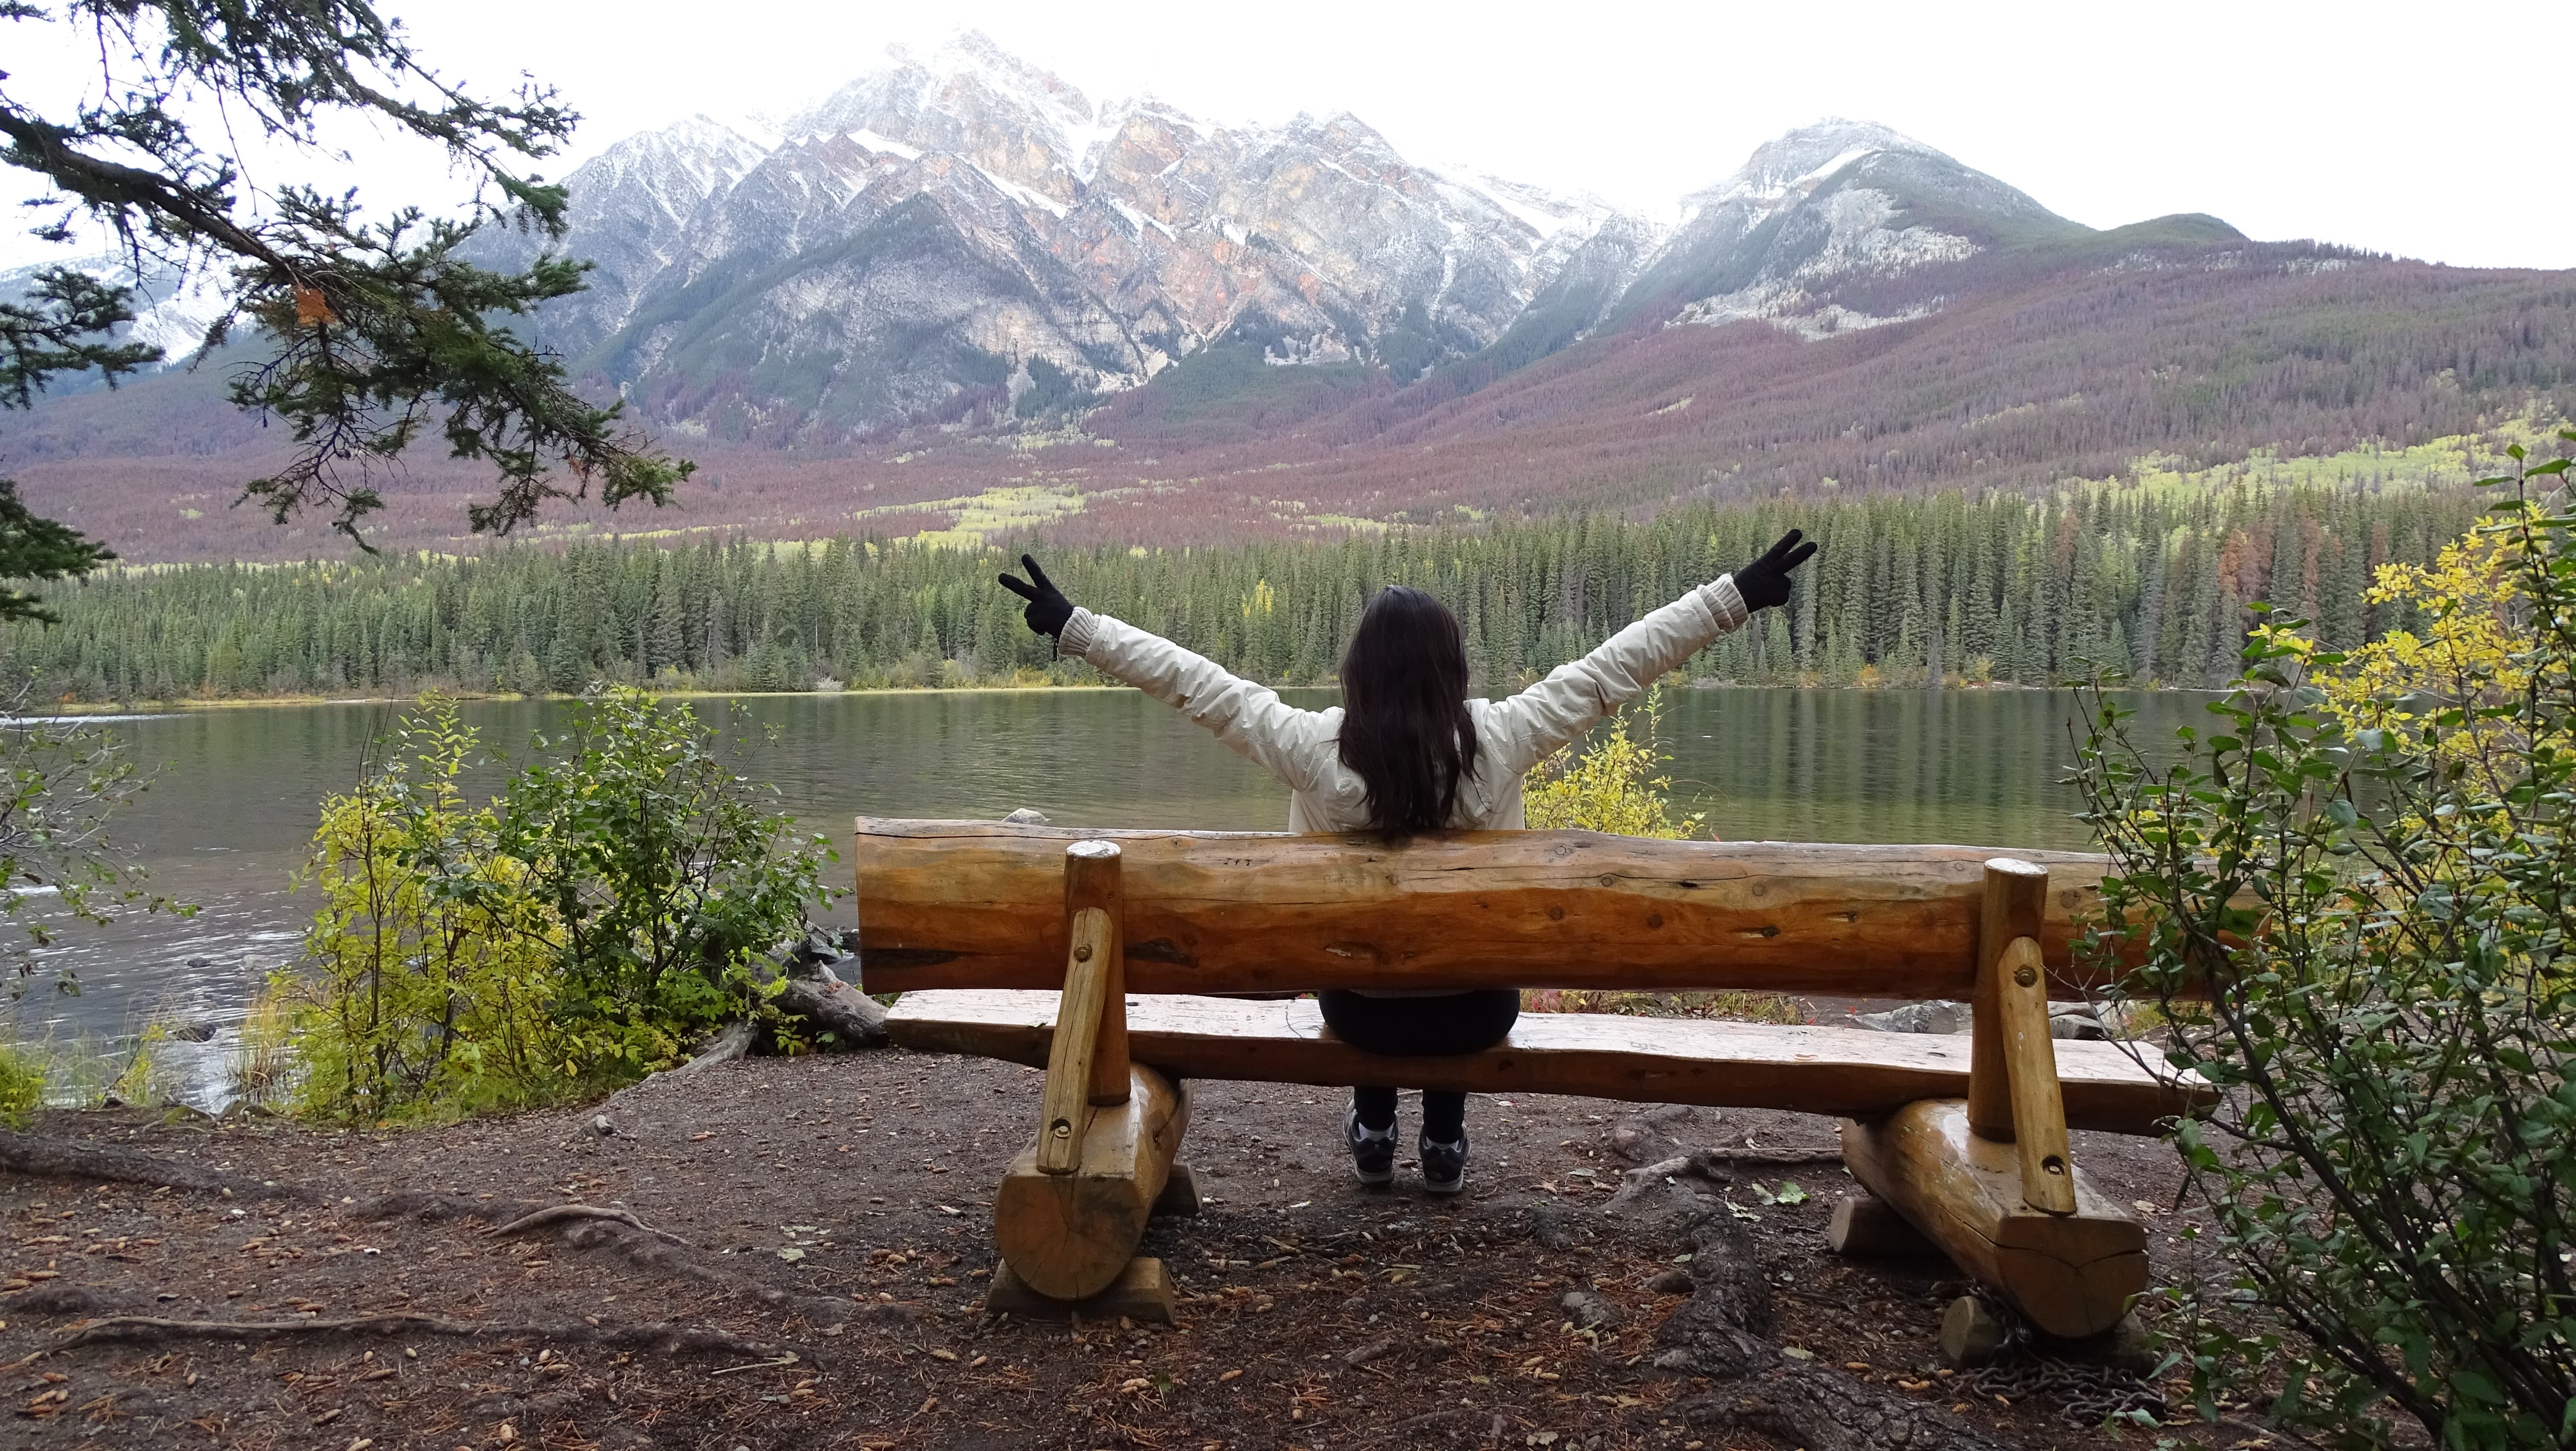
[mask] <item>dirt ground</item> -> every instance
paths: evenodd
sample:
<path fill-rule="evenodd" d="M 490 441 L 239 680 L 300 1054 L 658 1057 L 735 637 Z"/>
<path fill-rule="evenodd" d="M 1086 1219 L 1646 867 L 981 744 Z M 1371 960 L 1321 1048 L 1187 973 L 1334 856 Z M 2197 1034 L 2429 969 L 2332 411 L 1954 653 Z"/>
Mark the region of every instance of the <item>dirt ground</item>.
<path fill-rule="evenodd" d="M 2080 1425 L 2047 1389 L 2015 1398 L 1936 1367 L 1938 1318 L 1963 1286 L 1948 1264 L 1848 1261 L 1825 1252 L 1830 1203 L 1851 1188 L 1823 1118 L 1549 1098 L 1472 1100 L 1470 1190 L 1450 1201 L 1425 1197 L 1408 1161 L 1391 1192 L 1356 1186 L 1339 1143 L 1341 1094 L 1293 1086 L 1199 1082 L 1184 1149 L 1208 1200 L 1199 1217 L 1158 1221 L 1143 1250 L 1167 1261 L 1182 1292 L 1177 1326 L 1027 1324 L 985 1315 L 991 1189 L 1035 1120 L 1041 1075 L 1015 1065 L 888 1051 L 839 1057 L 751 1060 L 649 1081 L 601 1106 L 404 1132 L 328 1133 L 271 1119 L 120 1110 L 49 1114 L 9 1148 L 23 1169 L 59 1147 L 115 1151 L 117 1163 L 1 1174 L 0 1444 L 31 1447 L 451 1448 L 1136 1447 L 1164 1451 L 1395 1446 L 1791 1450 L 1709 1418 L 1704 1379 L 1657 1364 L 1659 1327 L 1689 1300 L 1692 1240 L 1671 1219 L 1606 1212 L 1625 1169 L 1691 1148 L 1734 1155 L 1706 1192 L 1751 1233 L 1790 1356 L 1955 1412 L 1965 1446 L 2267 1445 L 2246 1420 L 2151 1431 Z M 2149 1218 L 2159 1273 L 2182 1273 L 2177 1167 L 2160 1144 L 2078 1134 L 2078 1164 Z M 492 1233 L 525 1212 L 564 1203 L 624 1207 L 637 1223 L 587 1218 Z M 1607 1301 L 1615 1323 L 1579 1329 L 1563 1298 L 1585 1288 Z M 132 1324 L 135 1317 L 284 1326 L 256 1332 Z"/>

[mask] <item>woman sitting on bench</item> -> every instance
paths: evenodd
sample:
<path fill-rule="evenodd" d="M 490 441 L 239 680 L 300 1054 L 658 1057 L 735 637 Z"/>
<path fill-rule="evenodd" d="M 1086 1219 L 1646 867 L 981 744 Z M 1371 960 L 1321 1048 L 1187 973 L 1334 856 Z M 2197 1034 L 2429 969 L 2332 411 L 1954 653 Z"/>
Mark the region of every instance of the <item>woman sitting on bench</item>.
<path fill-rule="evenodd" d="M 1027 583 L 1005 574 L 999 582 L 1030 602 L 1023 615 L 1031 629 L 1057 638 L 1059 649 L 1175 707 L 1291 788 L 1291 832 L 1375 831 L 1391 839 L 1430 829 L 1524 829 L 1523 778 L 1530 769 L 1758 611 L 1787 602 L 1792 572 L 1817 550 L 1793 529 L 1750 566 L 1693 589 L 1517 695 L 1497 702 L 1471 698 L 1462 630 L 1447 606 L 1420 590 L 1388 585 L 1365 608 L 1341 666 L 1342 705 L 1319 712 L 1293 708 L 1271 691 L 1151 633 L 1073 605 L 1026 555 Z M 1336 1035 L 1368 1053 L 1436 1057 L 1485 1049 L 1503 1040 L 1519 1013 L 1517 991 L 1493 989 L 1463 992 L 1325 991 L 1321 1013 Z M 1435 1195 L 1461 1191 L 1467 1152 L 1463 1092 L 1425 1092 L 1419 1149 L 1424 1188 Z M 1359 1180 L 1381 1186 L 1394 1177 L 1396 1095 L 1393 1087 L 1361 1087 L 1345 1122 Z"/>

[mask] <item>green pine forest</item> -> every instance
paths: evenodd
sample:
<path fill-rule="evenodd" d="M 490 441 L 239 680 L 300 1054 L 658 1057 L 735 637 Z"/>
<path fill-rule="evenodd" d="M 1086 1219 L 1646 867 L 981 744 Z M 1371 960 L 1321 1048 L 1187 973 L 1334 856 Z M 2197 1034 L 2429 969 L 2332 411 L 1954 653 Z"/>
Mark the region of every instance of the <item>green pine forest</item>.
<path fill-rule="evenodd" d="M 2411 622 L 2362 598 L 2379 564 L 2426 561 L 2473 522 L 2480 502 L 2472 491 L 2241 486 L 2221 491 L 2094 484 L 2037 500 L 2010 494 L 1680 507 L 1643 522 L 1577 514 L 1457 532 L 1408 531 L 1197 550 L 1031 547 L 1075 602 L 1138 623 L 1267 683 L 1328 683 L 1364 598 L 1382 582 L 1432 589 L 1459 611 L 1481 685 L 1506 689 L 1582 653 L 1630 620 L 1748 559 L 1786 527 L 1804 527 L 1823 544 L 1791 603 L 1692 661 L 1691 676 L 1747 684 L 2053 683 L 2100 664 L 2164 686 L 2211 686 L 2232 673 L 2251 604 L 2263 600 L 2312 620 L 2326 642 L 2349 646 Z M 0 637 L 11 670 L 66 701 L 130 702 L 307 695 L 577 691 L 600 679 L 716 691 L 1091 683 L 1090 667 L 1055 659 L 992 579 L 1023 544 L 951 549 L 874 538 L 802 543 L 619 541 L 500 548 L 472 559 L 423 556 L 303 564 L 136 567 L 47 590 L 59 625 L 13 624 Z"/>

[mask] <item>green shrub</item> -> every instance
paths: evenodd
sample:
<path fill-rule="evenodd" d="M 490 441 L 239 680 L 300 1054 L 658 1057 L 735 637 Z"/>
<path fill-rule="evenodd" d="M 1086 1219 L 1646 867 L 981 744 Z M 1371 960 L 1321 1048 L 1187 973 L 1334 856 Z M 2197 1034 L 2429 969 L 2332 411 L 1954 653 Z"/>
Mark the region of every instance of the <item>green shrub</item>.
<path fill-rule="evenodd" d="M 2406 703 L 2421 729 L 2374 724 L 2339 700 L 2378 666 L 2316 648 L 2292 622 L 2255 631 L 2236 689 L 2210 706 L 2216 729 L 2183 732 L 2181 759 L 2141 753 L 2127 736 L 2127 713 L 2098 691 L 2076 776 L 2112 865 L 2101 926 L 2089 950 L 2144 957 L 2129 990 L 2159 1005 L 2170 1062 L 2205 1074 L 2226 1092 L 2213 1118 L 2181 1125 L 2176 1137 L 2234 1271 L 2231 1283 L 2178 1287 L 2184 1347 L 2203 1414 L 2222 1396 L 2278 1392 L 2271 1414 L 2347 1445 L 2384 1446 L 2409 1417 L 2446 1448 L 2538 1448 L 2576 1444 L 2576 1077 L 2576 978 L 2566 969 L 2576 899 L 2576 514 L 2504 504 L 2491 526 L 2520 598 L 2499 648 L 2446 655 L 2442 682 Z M 2463 732 L 2512 741 L 2512 750 L 2461 751 Z M 2526 479 L 2564 473 L 2563 459 L 2528 469 Z M 2175 1000 L 2205 985 L 2205 1013 Z"/>
<path fill-rule="evenodd" d="M 325 801 L 308 880 L 324 898 L 306 938 L 306 970 L 279 975 L 271 988 L 290 1004 L 291 1101 L 303 1112 L 358 1121 L 530 1105 L 633 1079 L 672 1062 L 711 1027 L 758 1012 L 764 996 L 752 977 L 752 959 L 802 926 L 806 904 L 821 898 L 822 841 L 790 841 L 791 817 L 761 807 L 775 792 L 731 773 L 715 755 L 716 740 L 685 704 L 659 705 L 638 690 L 608 689 L 578 704 L 565 737 L 535 743 L 564 757 L 527 766 L 491 804 L 471 805 L 456 784 L 480 745 L 449 702 L 432 698 L 401 721 L 359 789 Z"/>
<path fill-rule="evenodd" d="M 512 782 L 500 803 L 501 849 L 525 865 L 524 891 L 545 909 L 557 988 L 553 1011 L 569 1025 L 618 1037 L 627 1072 L 640 1073 L 674 1060 L 687 1043 L 719 1024 L 743 1018 L 761 997 L 752 980 L 752 959 L 803 928 L 808 905 L 826 898 L 820 864 L 834 855 L 822 837 L 792 840 L 793 816 L 776 809 L 777 788 L 736 774 L 717 756 L 717 739 L 684 703 L 661 704 L 640 690 L 615 688 L 576 706 L 568 734 L 535 747 L 565 752 L 563 759 L 531 765 Z"/>
<path fill-rule="evenodd" d="M 324 800 L 310 868 L 304 879 L 323 899 L 306 934 L 304 965 L 273 976 L 271 994 L 290 1003 L 291 1104 L 307 1113 L 369 1122 L 432 1108 L 480 1109 L 541 1102 L 566 1090 L 583 1075 L 590 1053 L 552 1015 L 551 924 L 526 890 L 526 866 L 499 850 L 496 813 L 468 803 L 456 781 L 476 757 L 479 739 L 444 699 L 430 699 L 399 721 L 357 789 Z"/>
<path fill-rule="evenodd" d="M 295 1080 L 294 1027 L 294 990 L 280 992 L 274 982 L 254 997 L 241 1024 L 228 1067 L 228 1086 L 235 1100 L 265 1108 L 284 1103 Z"/>
<path fill-rule="evenodd" d="M 1577 989 L 1523 989 L 1524 1010 L 1539 1012 L 1569 1012 L 1669 1018 L 1687 1018 L 1795 1025 L 1809 1022 L 1808 1013 L 1797 999 L 1781 993 L 1739 990 L 1688 991 L 1665 993 L 1634 991 Z"/>

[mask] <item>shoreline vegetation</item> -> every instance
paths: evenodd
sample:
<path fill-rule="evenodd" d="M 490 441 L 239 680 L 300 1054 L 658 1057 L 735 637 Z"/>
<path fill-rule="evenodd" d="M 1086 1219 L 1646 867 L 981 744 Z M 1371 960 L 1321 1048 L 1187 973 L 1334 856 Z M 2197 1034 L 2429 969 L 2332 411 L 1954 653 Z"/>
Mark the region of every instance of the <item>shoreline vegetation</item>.
<path fill-rule="evenodd" d="M 655 699 L 682 701 L 749 699 L 1060 693 L 1119 693 L 1133 688 L 1109 682 L 1044 680 L 959 685 L 845 686 L 836 690 L 740 690 L 639 687 Z M 296 694 L 182 698 L 171 700 L 69 701 L 49 703 L 34 715 L 111 718 L 124 715 L 331 706 L 373 706 L 406 708 L 417 702 L 418 695 L 335 696 Z M 1673 676 L 1664 683 L 1674 689 L 1711 690 L 1802 689 L 1872 691 L 1927 690 L 2030 691 L 2079 689 L 2070 683 L 2025 684 L 2007 681 L 1927 680 L 1897 683 L 1884 680 L 1833 682 L 1814 679 L 1753 682 Z M 579 702 L 585 692 L 438 692 L 460 703 Z M 2221 687 L 2133 681 L 2120 688 L 2161 693 L 2223 694 Z M 1335 690 L 1329 682 L 1275 685 L 1282 690 Z"/>
<path fill-rule="evenodd" d="M 412 555 L 301 564 L 134 567 L 47 589 L 61 623 L 0 626 L 0 667 L 49 703 L 108 703 L 574 695 L 602 681 L 671 695 L 1091 685 L 1099 677 L 1027 631 L 995 576 L 1025 547 L 1037 552 L 1073 600 L 1184 644 L 1241 676 L 1278 686 L 1330 685 L 1360 605 L 1381 584 L 1404 583 L 1438 594 L 1460 615 L 1478 688 L 1498 693 L 1539 678 L 1690 587 L 1739 567 L 1792 524 L 1823 545 L 1789 604 L 1687 661 L 1684 679 L 1759 686 L 2051 685 L 2106 669 L 2146 684 L 2221 686 L 2267 606 L 2310 618 L 2324 644 L 2350 649 L 2419 623 L 2413 606 L 2367 603 L 2368 586 L 2387 565 L 2425 565 L 2477 516 L 2473 490 L 2364 486 L 2201 489 L 2091 486 L 2037 499 L 1998 494 L 1679 504 L 1645 520 L 1575 514 L 1444 530 L 1181 550 L 1071 541 L 932 548 L 908 540 L 845 537 L 795 542 L 618 540 L 502 547 L 474 557 Z"/>

